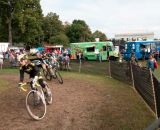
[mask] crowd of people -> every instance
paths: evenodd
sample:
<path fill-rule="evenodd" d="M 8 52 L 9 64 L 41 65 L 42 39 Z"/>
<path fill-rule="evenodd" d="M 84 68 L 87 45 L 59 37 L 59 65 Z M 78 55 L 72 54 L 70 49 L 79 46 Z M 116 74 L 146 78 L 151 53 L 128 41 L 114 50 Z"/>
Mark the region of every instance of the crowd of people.
<path fill-rule="evenodd" d="M 54 64 L 59 63 L 59 64 L 62 70 L 62 67 L 67 69 L 70 68 L 70 63 L 71 53 L 70 49 L 65 49 L 61 51 L 58 49 L 56 49 L 48 51 L 38 51 L 35 53 L 29 52 L 31 51 L 26 50 L 22 49 L 24 50 L 18 50 L 20 51 L 14 50 L 8 50 L 7 52 L 1 53 L 0 54 L 0 66 L 2 70 L 3 66 L 5 60 L 9 61 L 10 65 L 10 66 L 14 67 L 12 66 L 19 66 L 19 65 L 18 57 L 23 54 L 28 55 L 29 59 L 30 57 L 45 58 L 45 56 L 47 60 L 47 58 Z"/>
<path fill-rule="evenodd" d="M 147 67 L 147 68 L 152 70 L 152 72 L 156 71 L 154 70 L 158 68 L 159 53 L 157 50 L 156 52 L 152 53 L 149 54 L 149 57 L 146 61 L 145 54 L 144 57 L 142 53 L 142 59 L 140 62 L 133 51 L 129 60 L 131 63 L 142 67 L 142 64 L 140 64 L 145 62 L 146 63 L 145 67 Z M 119 58 L 119 62 L 121 62 L 125 61 L 123 57 L 123 54 L 120 54 Z"/>
<path fill-rule="evenodd" d="M 70 50 L 65 49 L 64 51 L 60 51 L 56 49 L 52 51 L 41 51 L 41 52 L 39 51 L 35 54 L 37 58 L 43 58 L 47 61 L 46 62 L 48 61 L 51 62 L 52 65 L 56 65 L 61 69 L 68 69 L 66 70 L 70 69 L 70 61 L 71 55 Z"/>
<path fill-rule="evenodd" d="M 3 66 L 5 60 L 9 60 L 11 66 L 17 66 L 18 64 L 18 60 L 17 59 L 20 54 L 22 54 L 23 50 L 18 51 L 14 50 L 9 50 L 6 52 L 1 52 L 0 55 L 0 60 L 1 70 Z"/>
<path fill-rule="evenodd" d="M 8 50 L 8 51 L 4 53 L 0 53 L 0 66 L 1 70 L 3 67 L 3 63 L 6 59 L 7 60 L 9 61 L 11 66 L 18 66 L 19 64 L 18 59 L 19 55 L 26 54 L 30 56 L 34 56 L 38 58 L 42 58 L 46 57 L 47 60 L 50 60 L 51 63 L 56 65 L 57 64 L 59 65 L 60 69 L 70 69 L 70 67 L 71 51 L 68 47 L 68 49 L 61 50 L 57 49 L 46 51 L 37 51 L 35 54 L 31 53 L 27 50 L 18 50 L 20 51 L 12 50 Z M 146 62 L 146 67 L 149 68 L 153 71 L 157 68 L 158 68 L 158 64 L 157 62 L 159 58 L 159 54 L 157 50 L 156 52 L 152 53 L 150 53 L 149 58 Z M 135 54 L 133 51 L 129 60 L 134 64 L 141 66 L 141 62 L 137 59 Z M 77 51 L 76 54 L 76 59 L 84 59 L 83 54 L 83 52 L 79 51 Z M 121 62 L 125 61 L 123 57 L 123 53 L 120 53 L 119 56 L 119 62 Z M 145 61 L 145 57 L 143 58 L 142 56 L 142 61 Z M 100 60 L 101 58 L 97 59 Z M 101 57 L 99 56 L 98 56 L 96 57 Z"/>

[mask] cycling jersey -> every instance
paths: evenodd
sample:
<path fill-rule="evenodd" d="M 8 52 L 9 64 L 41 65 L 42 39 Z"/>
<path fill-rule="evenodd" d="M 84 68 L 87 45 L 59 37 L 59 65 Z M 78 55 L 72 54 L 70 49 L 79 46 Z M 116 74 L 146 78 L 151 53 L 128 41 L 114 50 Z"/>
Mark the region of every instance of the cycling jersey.
<path fill-rule="evenodd" d="M 20 67 L 20 82 L 23 82 L 24 78 L 24 72 L 30 75 L 30 78 L 34 78 L 34 77 L 39 75 L 40 70 L 34 63 L 30 63 L 26 65 Z"/>

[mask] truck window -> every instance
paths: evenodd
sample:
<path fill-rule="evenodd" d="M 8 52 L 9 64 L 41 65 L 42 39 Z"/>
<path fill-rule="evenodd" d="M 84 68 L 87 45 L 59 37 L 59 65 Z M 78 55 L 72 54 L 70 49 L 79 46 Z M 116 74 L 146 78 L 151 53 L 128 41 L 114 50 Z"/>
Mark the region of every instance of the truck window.
<path fill-rule="evenodd" d="M 106 51 L 107 50 L 106 46 L 103 46 L 103 51 Z"/>
<path fill-rule="evenodd" d="M 90 48 L 86 48 L 87 52 L 94 52 L 95 51 L 95 47 L 88 47 Z"/>

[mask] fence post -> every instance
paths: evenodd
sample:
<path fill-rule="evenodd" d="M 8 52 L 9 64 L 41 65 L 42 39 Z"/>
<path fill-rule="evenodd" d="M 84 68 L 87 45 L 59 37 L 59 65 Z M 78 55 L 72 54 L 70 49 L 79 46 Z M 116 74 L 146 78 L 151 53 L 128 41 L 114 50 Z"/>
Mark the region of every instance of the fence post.
<path fill-rule="evenodd" d="M 130 65 L 129 63 L 131 71 L 132 83 L 134 90 L 135 88 L 134 79 L 133 72 L 132 63 L 130 61 Z"/>
<path fill-rule="evenodd" d="M 156 115 L 157 120 L 158 119 L 157 108 L 156 97 L 155 92 L 153 78 L 152 71 L 153 70 L 149 69 L 151 78 L 151 83 L 153 92 L 154 100 L 155 109 Z"/>
<path fill-rule="evenodd" d="M 79 64 L 80 62 L 79 67 L 79 73 L 81 73 L 81 59 L 78 60 L 80 61 Z"/>

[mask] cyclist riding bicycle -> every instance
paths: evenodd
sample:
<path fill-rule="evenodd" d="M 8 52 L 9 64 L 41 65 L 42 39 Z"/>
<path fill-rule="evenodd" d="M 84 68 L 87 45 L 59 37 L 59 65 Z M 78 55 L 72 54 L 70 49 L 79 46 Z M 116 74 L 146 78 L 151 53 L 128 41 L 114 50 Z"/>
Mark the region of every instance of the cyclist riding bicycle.
<path fill-rule="evenodd" d="M 18 59 L 20 64 L 20 81 L 19 85 L 22 85 L 24 80 L 24 73 L 30 74 L 29 75 L 31 79 L 31 83 L 30 81 L 31 87 L 31 89 L 35 89 L 34 87 L 34 83 L 36 83 L 38 81 L 42 88 L 45 88 L 45 86 L 42 76 L 40 76 L 40 70 L 38 66 L 37 66 L 33 63 L 32 63 L 28 60 L 26 55 L 20 55 Z"/>

